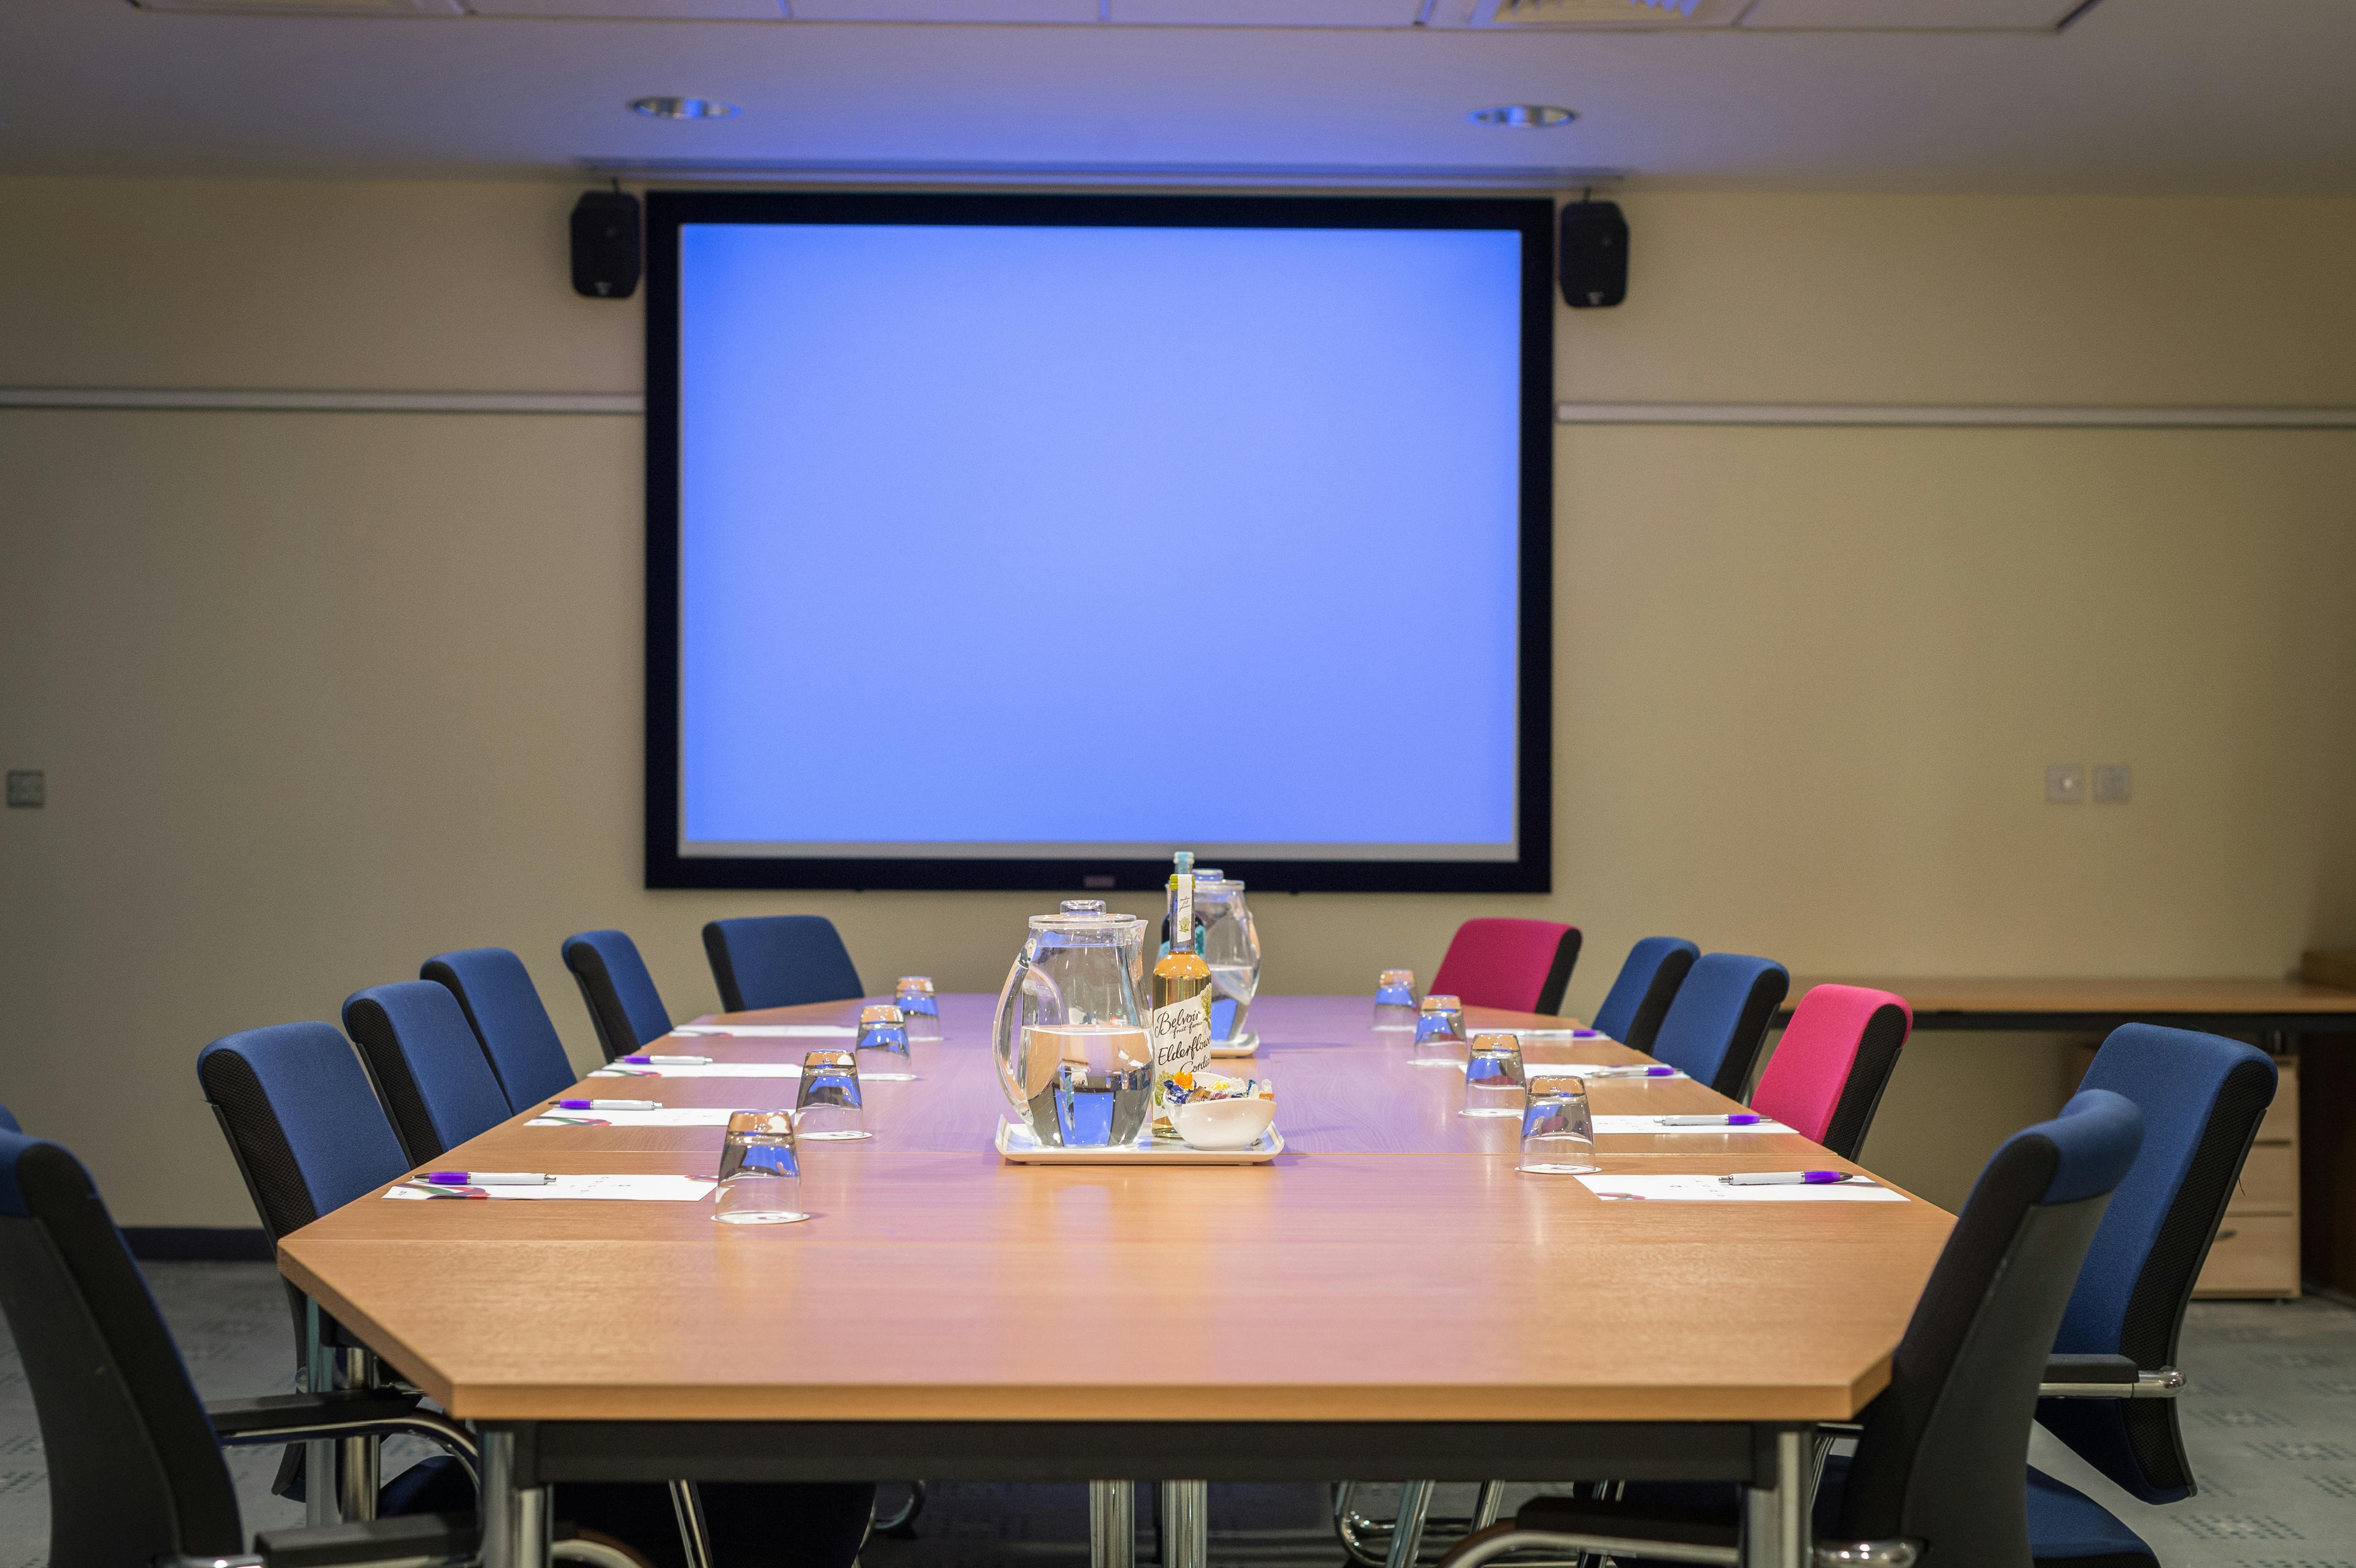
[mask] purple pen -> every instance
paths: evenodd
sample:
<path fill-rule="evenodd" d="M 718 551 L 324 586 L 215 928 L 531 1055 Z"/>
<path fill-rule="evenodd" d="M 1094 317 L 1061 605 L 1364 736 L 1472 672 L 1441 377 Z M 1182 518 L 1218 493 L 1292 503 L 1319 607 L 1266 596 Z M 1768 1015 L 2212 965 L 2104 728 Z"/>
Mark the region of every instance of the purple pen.
<path fill-rule="evenodd" d="M 602 1099 L 569 1098 L 557 1101 L 556 1105 L 558 1109 L 581 1111 L 642 1110 L 662 1109 L 661 1102 L 641 1099 Z"/>
<path fill-rule="evenodd" d="M 1698 1115 L 1672 1115 L 1660 1118 L 1663 1126 L 1734 1126 L 1756 1125 L 1765 1119 L 1757 1114 L 1737 1113 L 1738 1114 Z"/>
<path fill-rule="evenodd" d="M 1874 1185 L 1869 1179 L 1851 1173 L 1826 1170 L 1810 1170 L 1760 1173 L 1740 1173 L 1723 1176 L 1719 1179 L 1728 1185 L 1823 1185 L 1855 1182 L 1864 1185 Z"/>
<path fill-rule="evenodd" d="M 427 1173 L 422 1179 L 430 1186 L 542 1185 L 547 1183 L 552 1179 L 542 1173 L 443 1171 Z"/>

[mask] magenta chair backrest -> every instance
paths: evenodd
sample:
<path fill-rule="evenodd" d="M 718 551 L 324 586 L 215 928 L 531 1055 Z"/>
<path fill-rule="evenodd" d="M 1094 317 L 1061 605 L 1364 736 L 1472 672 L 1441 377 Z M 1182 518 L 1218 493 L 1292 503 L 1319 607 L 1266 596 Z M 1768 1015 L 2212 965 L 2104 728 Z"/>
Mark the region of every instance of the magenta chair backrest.
<path fill-rule="evenodd" d="M 1800 1000 L 1752 1095 L 1751 1104 L 1844 1158 L 1856 1158 L 1912 1022 L 1906 1000 L 1889 992 L 1842 985 L 1819 985 Z"/>
<path fill-rule="evenodd" d="M 1549 1014 L 1558 1012 L 1580 949 L 1581 934 L 1577 927 L 1558 923 L 1510 918 L 1485 918 L 1467 921 L 1459 926 L 1428 992 L 1456 996 L 1466 1005 Z"/>

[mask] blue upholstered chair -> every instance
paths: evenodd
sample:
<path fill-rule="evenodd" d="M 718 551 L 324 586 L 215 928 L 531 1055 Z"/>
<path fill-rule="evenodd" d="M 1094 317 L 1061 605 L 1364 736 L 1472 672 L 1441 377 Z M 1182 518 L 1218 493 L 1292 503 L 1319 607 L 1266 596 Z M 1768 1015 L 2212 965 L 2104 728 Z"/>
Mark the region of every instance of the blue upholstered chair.
<path fill-rule="evenodd" d="M 366 988 L 348 997 L 343 1007 L 344 1028 L 359 1048 L 412 1165 L 422 1166 L 509 1118 L 510 1106 L 456 998 L 446 987 L 427 981 L 407 981 Z"/>
<path fill-rule="evenodd" d="M 332 1027 L 320 1023 L 296 1023 L 246 1031 L 215 1041 L 199 1055 L 198 1078 L 215 1109 L 265 1228 L 276 1239 L 403 1176 L 412 1168 L 351 1049 Z M 783 1526 L 792 1529 L 809 1563 L 849 1564 L 855 1556 L 872 1509 L 873 1488 L 864 1484 L 712 1484 L 691 1488 L 684 1483 L 558 1486 L 556 1511 L 634 1543 L 661 1563 L 669 1563 L 679 1543 L 678 1522 L 699 1493 L 712 1540 L 722 1563 L 757 1559 Z M 383 1513 L 450 1505 L 451 1488 L 466 1482 L 451 1459 L 429 1459 L 395 1478 L 380 1495 Z M 324 1317 L 322 1334 L 334 1348 L 359 1349 L 360 1342 Z M 292 1455 L 277 1487 L 283 1495 L 301 1495 Z M 289 1285 L 299 1347 L 305 1341 L 302 1298 Z M 441 987 L 412 981 L 377 991 L 441 991 Z M 458 1506 L 472 1508 L 470 1492 Z"/>
<path fill-rule="evenodd" d="M 1649 1050 L 1655 1058 L 1727 1096 L 1741 1099 L 1768 1027 L 1789 988 L 1789 976 L 1782 965 L 1767 959 L 1728 954 L 1710 954 L 1696 959 L 1667 1009 Z"/>
<path fill-rule="evenodd" d="M 520 958 L 503 948 L 478 948 L 435 955 L 422 966 L 421 978 L 444 986 L 456 998 L 513 1111 L 519 1112 L 558 1096 L 578 1080 L 555 1029 Z"/>
<path fill-rule="evenodd" d="M 0 1303 L 25 1368 L 47 1452 L 50 1495 L 49 1562 L 65 1564 L 144 1563 L 241 1556 L 247 1548 L 235 1492 L 219 1445 L 281 1442 L 298 1433 L 343 1438 L 398 1430 L 428 1431 L 443 1443 L 470 1452 L 473 1439 L 455 1424 L 416 1412 L 414 1396 L 363 1390 L 280 1395 L 206 1405 L 199 1400 L 143 1276 L 83 1167 L 60 1145 L 0 1131 Z M 298 1549 L 320 1565 L 420 1560 L 422 1552 L 469 1552 L 476 1531 L 471 1516 L 435 1517 L 428 1509 L 473 1506 L 466 1473 L 448 1461 L 428 1461 L 398 1477 L 378 1498 L 380 1513 L 404 1515 L 343 1534 L 354 1538 L 342 1552 L 303 1531 L 270 1532 L 264 1556 Z"/>
<path fill-rule="evenodd" d="M 2112 1202 L 2079 1276 L 2058 1335 L 2045 1386 L 2072 1389 L 2075 1397 L 2046 1398 L 2038 1408 L 2040 1423 L 2120 1487 L 2148 1503 L 2169 1503 L 2193 1494 L 2195 1483 L 2181 1438 L 2174 1394 L 2181 1381 L 2175 1370 L 2179 1329 L 2192 1289 L 2277 1083 L 2276 1069 L 2265 1051 L 2222 1036 L 2131 1023 L 2113 1031 L 2095 1057 L 2083 1086 L 2116 1092 L 2138 1104 L 2147 1128 L 2142 1151 Z"/>
<path fill-rule="evenodd" d="M 1662 1021 L 1700 952 L 1692 941 L 1656 935 L 1635 943 L 1591 1022 L 1592 1027 L 1622 1044 L 1649 1053 Z"/>
<path fill-rule="evenodd" d="M 1893 1357 L 1890 1384 L 1863 1414 L 1854 1457 L 1826 1463 L 1812 1521 L 1816 1541 L 1844 1562 L 1914 1563 L 2008 1568 L 2066 1563 L 2071 1568 L 2154 1568 L 2142 1542 L 2095 1502 L 2021 1463 L 2040 1377 L 2076 1274 L 2141 1141 L 2142 1115 L 2124 1096 L 2095 1088 L 2079 1093 L 2056 1118 L 2014 1135 L 1991 1157 L 1953 1230 Z M 1623 1563 L 1646 1560 L 1645 1546 L 1676 1545 L 1681 1561 L 1730 1565 L 1740 1560 L 1740 1501 L 1730 1488 L 1641 1488 L 1654 1496 L 1618 1500 L 1541 1496 L 1513 1520 L 1473 1533 L 1445 1558 L 1441 1568 L 1472 1568 L 1517 1548 L 1608 1552 Z M 1686 1507 L 1662 1499 L 1678 1490 L 1700 1497 Z"/>
<path fill-rule="evenodd" d="M 605 1058 L 609 1062 L 637 1051 L 670 1031 L 671 1017 L 632 940 L 621 931 L 606 929 L 576 933 L 562 944 L 562 954 L 568 969 L 573 974 L 594 1025 Z"/>
<path fill-rule="evenodd" d="M 852 961 L 830 921 L 819 915 L 789 915 L 712 921 L 702 928 L 703 944 L 725 1011 L 734 1012 L 860 997 L 864 994 Z"/>

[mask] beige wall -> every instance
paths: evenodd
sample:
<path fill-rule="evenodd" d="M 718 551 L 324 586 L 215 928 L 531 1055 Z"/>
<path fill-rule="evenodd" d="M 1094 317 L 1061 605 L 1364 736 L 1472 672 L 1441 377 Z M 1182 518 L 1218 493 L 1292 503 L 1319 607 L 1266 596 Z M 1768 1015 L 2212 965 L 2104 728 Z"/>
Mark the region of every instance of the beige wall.
<path fill-rule="evenodd" d="M 2356 940 L 2356 433 L 1644 428 L 1559 432 L 1557 892 L 1549 898 L 1272 896 L 1260 904 L 1271 990 L 1361 990 L 1384 963 L 1431 967 L 1455 921 L 1483 910 L 1556 913 L 1589 933 L 1571 1008 L 1591 1008 L 1630 939 L 1664 929 L 1819 972 L 2280 974 L 2310 942 Z M 713 913 L 808 908 L 837 919 L 870 980 L 921 969 L 956 988 L 994 988 L 1036 895 L 652 893 L 638 887 L 640 432 L 621 417 L 0 411 L 0 761 L 49 771 L 49 807 L 0 814 L 0 1099 L 85 1153 L 127 1223 L 241 1224 L 251 1214 L 194 1086 L 195 1050 L 232 1028 L 334 1012 L 342 997 L 446 946 L 498 943 L 525 955 L 578 1061 L 594 1050 L 555 944 L 592 923 L 631 929 L 679 1014 L 715 1005 L 694 933 Z M 2356 202 L 1636 196 L 1631 304 L 1561 319 L 1561 392 L 1592 400 L 2356 403 Z M 637 386 L 638 308 L 578 300 L 563 282 L 564 186 L 0 181 L 17 242 L 0 251 L 0 385 L 625 390 Z M 1950 1202 L 1998 1136 L 2056 1103 L 2062 1051 L 2052 1040 L 1923 1036 L 1901 1065 L 1868 1159 Z M 2137 798 L 2126 809 L 2044 806 L 2040 769 L 2051 761 L 2132 763 Z"/>

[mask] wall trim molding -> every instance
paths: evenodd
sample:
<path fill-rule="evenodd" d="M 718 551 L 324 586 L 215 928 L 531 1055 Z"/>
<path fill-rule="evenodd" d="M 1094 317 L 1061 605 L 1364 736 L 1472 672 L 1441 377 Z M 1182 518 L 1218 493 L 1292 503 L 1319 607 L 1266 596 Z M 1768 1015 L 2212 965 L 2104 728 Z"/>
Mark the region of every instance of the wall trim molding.
<path fill-rule="evenodd" d="M 645 402 L 640 393 L 365 391 L 253 389 L 0 388 L 0 408 L 136 411 L 559 414 L 642 415 Z"/>
<path fill-rule="evenodd" d="M 2000 428 L 2239 429 L 2356 429 L 2356 407 L 1994 405 L 1562 402 L 1556 406 L 1558 424 L 1603 424 Z"/>
<path fill-rule="evenodd" d="M 2323 430 L 2356 429 L 2356 407 L 1834 404 L 1611 402 L 1560 401 L 1555 409 L 1558 424 L 1981 428 L 2246 429 Z M 0 409 L 316 412 L 643 415 L 645 400 L 640 393 L 246 389 L 0 387 Z"/>

